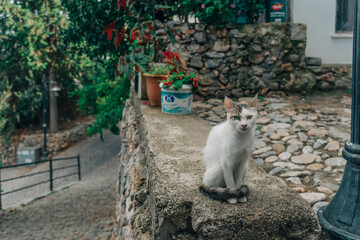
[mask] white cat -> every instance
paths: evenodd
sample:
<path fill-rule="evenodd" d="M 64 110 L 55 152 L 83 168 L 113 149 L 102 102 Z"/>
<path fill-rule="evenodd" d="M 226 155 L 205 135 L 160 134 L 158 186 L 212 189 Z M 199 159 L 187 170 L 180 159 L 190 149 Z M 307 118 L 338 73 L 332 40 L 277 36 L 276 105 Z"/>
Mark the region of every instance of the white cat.
<path fill-rule="evenodd" d="M 227 112 L 227 121 L 213 127 L 209 134 L 206 145 L 204 149 L 204 162 L 206 166 L 206 171 L 203 178 L 203 185 L 198 189 L 206 195 L 214 199 L 221 200 L 225 200 L 234 205 L 237 201 L 242 202 L 247 202 L 246 197 L 249 191 L 247 186 L 242 185 L 246 176 L 248 169 L 248 163 L 250 159 L 255 136 L 257 113 L 256 107 L 257 103 L 257 94 L 254 99 L 247 105 L 236 103 L 225 96 L 225 105 Z"/>

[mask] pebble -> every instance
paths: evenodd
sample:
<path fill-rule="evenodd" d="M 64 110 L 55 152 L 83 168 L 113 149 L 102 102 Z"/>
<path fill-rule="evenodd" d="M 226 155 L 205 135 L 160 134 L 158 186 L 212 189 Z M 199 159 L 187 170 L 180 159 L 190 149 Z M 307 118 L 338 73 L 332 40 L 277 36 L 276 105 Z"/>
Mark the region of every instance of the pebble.
<path fill-rule="evenodd" d="M 316 191 L 324 193 L 329 195 L 333 194 L 333 191 L 330 189 L 326 187 L 322 186 L 319 186 L 315 188 Z"/>
<path fill-rule="evenodd" d="M 301 121 L 307 118 L 307 115 L 302 114 L 298 114 L 298 115 L 291 118 L 295 121 Z"/>
<path fill-rule="evenodd" d="M 262 166 L 264 164 L 264 160 L 261 158 L 258 158 L 254 159 L 255 163 L 259 166 Z"/>
<path fill-rule="evenodd" d="M 292 170 L 301 170 L 305 168 L 305 166 L 298 165 L 290 162 L 277 162 L 273 164 L 275 166 L 284 168 L 288 168 Z"/>
<path fill-rule="evenodd" d="M 301 185 L 302 184 L 300 178 L 298 177 L 290 177 L 285 180 L 288 181 L 292 183 L 297 185 Z"/>
<path fill-rule="evenodd" d="M 294 139 L 298 136 L 294 135 L 289 135 L 291 136 L 287 136 L 281 139 L 284 143 L 285 142 L 289 140 L 290 139 Z"/>
<path fill-rule="evenodd" d="M 324 145 L 328 142 L 325 140 L 321 139 L 317 139 L 313 146 L 315 150 L 316 149 L 317 149 L 321 147 L 326 146 Z"/>
<path fill-rule="evenodd" d="M 321 207 L 327 206 L 329 203 L 330 202 L 319 201 L 321 202 L 316 202 L 313 206 L 313 208 L 312 206 L 314 212 L 315 212 L 316 215 L 317 213 Z"/>
<path fill-rule="evenodd" d="M 328 131 L 324 129 L 314 128 L 313 128 L 311 129 L 307 132 L 307 135 L 310 137 L 318 137 L 325 138 L 328 133 Z"/>
<path fill-rule="evenodd" d="M 322 201 L 326 199 L 326 195 L 323 193 L 312 192 L 310 193 L 300 193 L 300 196 L 305 199 L 308 203 L 312 205 L 318 202 Z"/>
<path fill-rule="evenodd" d="M 297 187 L 292 187 L 291 189 L 296 192 L 299 193 L 304 193 L 306 190 L 305 186 L 295 186 Z"/>
<path fill-rule="evenodd" d="M 283 144 L 279 143 L 275 143 L 274 145 L 273 143 L 273 147 L 272 145 L 274 151 L 278 154 L 279 154 L 285 151 L 285 146 Z"/>
<path fill-rule="evenodd" d="M 340 149 L 340 145 L 339 142 L 334 140 L 330 139 L 328 143 L 327 144 L 324 149 L 331 151 L 337 151 Z"/>
<path fill-rule="evenodd" d="M 306 167 L 306 169 L 313 171 L 318 171 L 324 168 L 324 166 L 322 164 L 318 163 L 313 163 L 315 164 L 311 164 Z"/>
<path fill-rule="evenodd" d="M 285 170 L 283 169 L 285 168 L 279 167 L 277 167 L 268 172 L 268 174 L 273 175 L 275 175 Z"/>
<path fill-rule="evenodd" d="M 253 145 L 255 149 L 257 149 L 266 147 L 266 143 L 263 141 L 259 139 L 257 139 L 255 140 Z"/>
<path fill-rule="evenodd" d="M 291 157 L 291 161 L 294 163 L 299 164 L 308 164 L 313 163 L 316 159 L 320 159 L 320 156 L 313 154 L 301 154 L 303 155 L 295 156 Z"/>
<path fill-rule="evenodd" d="M 330 157 L 329 154 L 323 154 L 322 156 L 321 154 L 321 159 L 324 159 L 322 160 L 326 159 Z"/>
<path fill-rule="evenodd" d="M 287 147 L 286 152 L 291 153 L 298 151 L 299 149 L 298 145 L 291 144 L 293 145 L 290 145 Z"/>
<path fill-rule="evenodd" d="M 325 164 L 330 167 L 331 166 L 343 166 L 345 165 L 347 161 L 341 157 L 332 157 L 334 158 L 330 158 L 325 161 Z"/>
<path fill-rule="evenodd" d="M 286 161 L 286 160 L 290 159 L 291 155 L 292 157 L 291 153 L 287 152 L 283 152 L 278 156 L 280 160 Z"/>
<path fill-rule="evenodd" d="M 309 176 L 313 174 L 309 171 L 288 171 L 288 172 L 281 174 L 280 177 L 298 177 Z"/>
<path fill-rule="evenodd" d="M 299 126 L 303 128 L 314 127 L 315 125 L 315 123 L 314 122 L 306 121 L 295 121 L 293 124 L 293 126 Z"/>
<path fill-rule="evenodd" d="M 290 124 L 284 123 L 271 123 L 273 124 L 266 125 L 266 126 L 262 128 L 262 132 L 267 132 L 269 130 L 275 130 L 275 131 L 279 129 L 290 128 L 291 126 Z"/>
<path fill-rule="evenodd" d="M 304 146 L 302 145 L 304 144 L 300 141 L 296 139 L 291 139 L 286 142 L 291 145 L 296 145 L 300 147 Z"/>
<path fill-rule="evenodd" d="M 252 154 L 254 155 L 258 155 L 272 150 L 272 147 L 268 146 L 270 147 L 267 147 L 261 148 L 255 151 L 254 150 Z"/>
<path fill-rule="evenodd" d="M 290 105 L 286 103 L 272 103 L 268 105 L 267 108 L 271 110 L 280 110 L 285 108 L 283 107 Z"/>
<path fill-rule="evenodd" d="M 271 120 L 270 119 L 265 117 L 260 117 L 262 118 L 258 118 L 256 121 L 257 124 L 263 125 L 269 123 Z"/>
<path fill-rule="evenodd" d="M 323 153 L 319 151 L 314 150 L 316 151 L 313 151 L 313 154 L 320 155 Z"/>
<path fill-rule="evenodd" d="M 276 117 L 272 119 L 275 121 L 281 123 L 291 123 L 291 119 L 288 117 Z"/>
<path fill-rule="evenodd" d="M 270 156 L 266 158 L 265 161 L 267 163 L 272 163 L 277 161 L 278 159 L 278 157 L 276 156 Z"/>
<path fill-rule="evenodd" d="M 281 138 L 282 136 L 281 135 L 277 133 L 272 133 L 274 134 L 270 135 L 270 139 L 275 140 L 277 140 Z"/>
<path fill-rule="evenodd" d="M 300 139 L 304 141 L 308 140 L 308 136 L 304 133 L 303 132 L 299 132 L 297 133 Z"/>
<path fill-rule="evenodd" d="M 313 152 L 313 148 L 310 146 L 305 146 L 302 150 L 302 151 L 304 154 L 311 153 Z"/>
<path fill-rule="evenodd" d="M 289 131 L 287 130 L 289 129 L 279 129 L 275 132 L 278 134 L 282 137 L 285 137 L 290 135 Z"/>
<path fill-rule="evenodd" d="M 278 154 L 274 151 L 268 151 L 270 152 L 266 152 L 258 156 L 261 158 L 266 158 L 270 156 L 272 156 Z"/>
<path fill-rule="evenodd" d="M 325 168 L 322 170 L 326 172 L 331 172 L 332 168 L 333 167 L 329 166 Z"/>

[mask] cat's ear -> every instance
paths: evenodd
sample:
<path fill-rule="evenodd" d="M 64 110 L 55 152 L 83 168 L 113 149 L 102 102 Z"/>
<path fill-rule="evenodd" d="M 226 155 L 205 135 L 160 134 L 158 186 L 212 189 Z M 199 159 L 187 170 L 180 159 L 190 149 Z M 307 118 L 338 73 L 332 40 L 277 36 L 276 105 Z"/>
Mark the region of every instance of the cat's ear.
<path fill-rule="evenodd" d="M 231 110 L 235 105 L 231 99 L 226 96 L 225 97 L 224 101 L 225 105 L 227 111 Z"/>
<path fill-rule="evenodd" d="M 258 94 L 256 94 L 256 96 L 249 102 L 248 106 L 253 108 L 257 108 L 257 104 Z"/>

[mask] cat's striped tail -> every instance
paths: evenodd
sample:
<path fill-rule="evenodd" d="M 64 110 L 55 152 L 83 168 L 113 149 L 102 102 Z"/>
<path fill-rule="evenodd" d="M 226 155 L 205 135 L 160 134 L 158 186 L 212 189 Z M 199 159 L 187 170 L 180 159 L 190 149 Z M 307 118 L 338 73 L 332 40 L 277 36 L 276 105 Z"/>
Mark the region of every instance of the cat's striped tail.
<path fill-rule="evenodd" d="M 241 187 L 237 188 L 228 188 L 214 187 L 210 187 L 203 185 L 199 186 L 199 191 L 210 198 L 216 200 L 225 201 L 232 198 L 239 198 L 248 196 L 250 191 L 247 185 L 242 185 Z"/>

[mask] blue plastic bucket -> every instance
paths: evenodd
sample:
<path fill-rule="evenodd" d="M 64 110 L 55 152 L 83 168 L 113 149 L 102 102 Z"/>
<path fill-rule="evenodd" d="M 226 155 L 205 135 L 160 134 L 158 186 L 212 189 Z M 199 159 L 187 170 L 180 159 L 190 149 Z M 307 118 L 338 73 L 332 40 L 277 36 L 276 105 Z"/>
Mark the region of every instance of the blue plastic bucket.
<path fill-rule="evenodd" d="M 193 98 L 192 87 L 191 85 L 183 85 L 182 89 L 174 90 L 172 87 L 168 88 L 162 88 L 162 83 L 160 84 L 161 90 L 161 108 L 162 112 L 170 114 L 190 114 L 192 110 L 192 102 Z"/>

